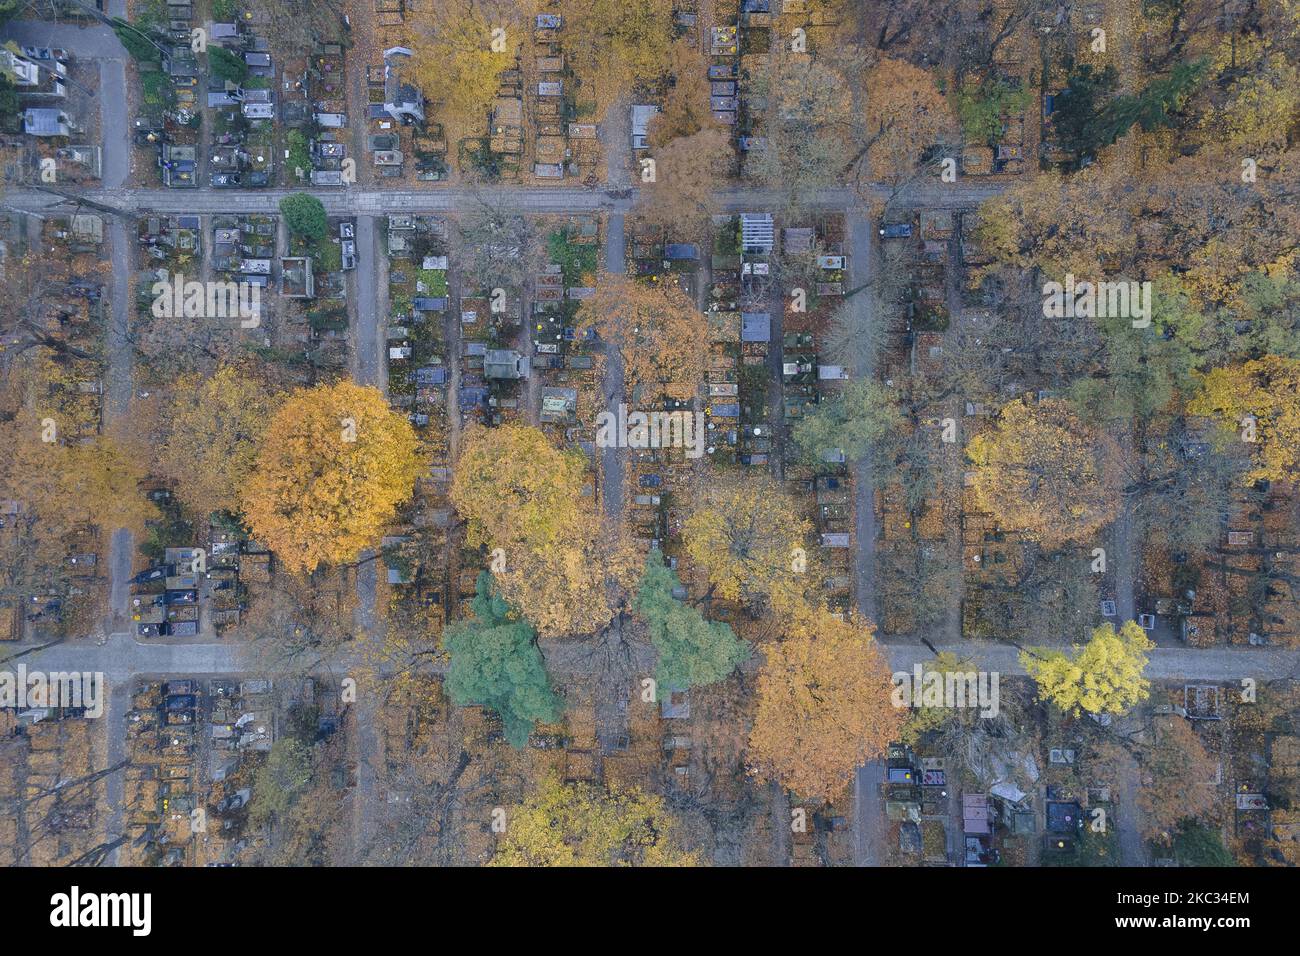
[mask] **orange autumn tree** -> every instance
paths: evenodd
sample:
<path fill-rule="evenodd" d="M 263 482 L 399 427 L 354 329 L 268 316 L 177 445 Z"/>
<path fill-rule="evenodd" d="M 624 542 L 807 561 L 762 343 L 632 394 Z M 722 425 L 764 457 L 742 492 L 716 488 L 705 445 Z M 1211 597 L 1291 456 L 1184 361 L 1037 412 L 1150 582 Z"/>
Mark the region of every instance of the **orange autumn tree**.
<path fill-rule="evenodd" d="M 687 136 L 675 138 L 654 149 L 653 159 L 655 164 L 653 179 L 642 182 L 634 214 L 638 221 L 652 227 L 662 228 L 681 238 L 704 241 L 712 227 L 712 218 L 719 210 L 717 192 L 724 184 L 733 162 L 730 133 L 720 128 L 706 128 Z"/>
<path fill-rule="evenodd" d="M 342 381 L 292 392 L 268 424 L 255 465 L 242 491 L 243 511 L 255 537 L 272 549 L 288 570 L 310 573 L 322 564 L 348 563 L 375 543 L 401 503 L 410 498 L 419 469 L 416 434 L 407 420 L 391 411 L 379 390 Z"/>
<path fill-rule="evenodd" d="M 1149 840 L 1169 842 L 1180 821 L 1189 818 L 1204 821 L 1218 806 L 1216 790 L 1212 785 L 1216 778 L 1217 762 L 1206 750 L 1191 722 L 1180 716 L 1167 716 L 1154 721 L 1149 743 L 1137 753 L 1141 769 L 1141 786 L 1137 788 L 1136 804 L 1141 813 L 1141 831 Z"/>
<path fill-rule="evenodd" d="M 657 149 L 676 139 L 689 137 L 705 129 L 715 129 L 721 127 L 711 110 L 711 86 L 707 73 L 709 62 L 704 55 L 680 39 L 672 45 L 666 76 L 671 85 L 664 97 L 661 111 L 652 118 L 648 128 L 648 140 L 651 147 Z"/>
<path fill-rule="evenodd" d="M 891 695 L 893 687 L 887 663 L 875 642 L 873 625 L 841 621 L 826 609 L 796 606 L 784 628 L 783 639 L 764 648 L 766 660 L 758 676 L 756 713 L 749 741 L 749 757 L 765 779 L 776 781 L 800 797 L 829 802 L 845 793 L 856 767 L 884 753 L 889 742 L 898 738 L 909 710 L 893 706 Z"/>
<path fill-rule="evenodd" d="M 1253 454 L 1254 468 L 1244 477 L 1251 483 L 1263 479 L 1278 481 L 1294 479 L 1300 468 L 1300 360 L 1265 354 L 1262 358 L 1210 371 L 1203 377 L 1201 389 L 1188 405 L 1190 414 L 1214 418 L 1222 427 L 1222 436 L 1231 441 L 1247 441 Z"/>
<path fill-rule="evenodd" d="M 971 439 L 966 452 L 975 466 L 972 490 L 978 502 L 1008 530 L 1022 532 L 1052 550 L 1071 542 L 1084 541 L 1114 519 L 1119 507 L 1119 450 L 1113 439 L 1086 426 L 1063 400 L 1049 399 L 1032 405 L 1020 399 L 1005 405 L 994 428 Z"/>
<path fill-rule="evenodd" d="M 637 281 L 621 275 L 602 273 L 598 278 L 594 294 L 583 302 L 577 317 L 580 328 L 595 328 L 600 336 L 618 347 L 626 364 L 626 376 L 629 385 L 651 385 L 672 383 L 693 388 L 703 377 L 704 359 L 708 350 L 706 321 L 683 291 L 674 283 L 663 281 Z"/>
<path fill-rule="evenodd" d="M 640 192 L 633 213 L 638 222 L 653 228 L 662 228 L 684 240 L 705 241 L 712 228 L 712 216 L 718 211 L 717 192 L 724 185 L 735 161 L 730 135 L 714 117 L 710 107 L 710 82 L 707 74 L 708 60 L 682 40 L 674 43 L 666 79 L 670 85 L 665 95 L 662 110 L 649 122 L 648 137 L 654 163 L 652 176 L 641 170 Z"/>
<path fill-rule="evenodd" d="M 867 75 L 865 86 L 868 91 L 865 124 L 866 141 L 864 147 L 872 179 L 897 185 L 917 173 L 922 154 L 931 146 L 952 138 L 956 128 L 956 120 L 946 99 L 935 85 L 933 72 L 900 60 L 885 57 L 877 61 Z"/>

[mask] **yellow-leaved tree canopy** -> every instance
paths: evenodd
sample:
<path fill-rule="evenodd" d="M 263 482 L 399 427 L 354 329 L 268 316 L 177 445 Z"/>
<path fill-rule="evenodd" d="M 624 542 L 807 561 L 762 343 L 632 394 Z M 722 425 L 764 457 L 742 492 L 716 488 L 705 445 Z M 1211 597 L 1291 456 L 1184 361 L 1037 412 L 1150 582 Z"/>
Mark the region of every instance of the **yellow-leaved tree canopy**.
<path fill-rule="evenodd" d="M 1110 622 L 1097 627 L 1088 643 L 1069 654 L 1059 650 L 1039 648 L 1021 652 L 1020 659 L 1028 674 L 1036 680 L 1040 695 L 1063 710 L 1078 714 L 1081 710 L 1093 714 L 1123 714 L 1149 696 L 1150 683 L 1143 675 L 1148 662 L 1147 654 L 1154 646 L 1140 625 L 1129 620 L 1117 631 Z"/>
<path fill-rule="evenodd" d="M 611 789 L 583 782 L 563 784 L 553 775 L 546 778 L 522 804 L 508 809 L 505 819 L 506 828 L 490 865 L 495 866 L 697 866 L 698 856 L 682 848 L 679 825 L 660 797 L 634 789 Z"/>
<path fill-rule="evenodd" d="M 558 450 L 540 430 L 524 425 L 506 424 L 496 428 L 471 428 L 466 432 L 451 491 L 452 502 L 468 521 L 468 542 L 473 546 L 487 545 L 503 547 L 516 541 L 543 548 L 562 540 L 582 517 L 577 494 L 585 469 L 580 453 Z"/>
<path fill-rule="evenodd" d="M 799 604 L 784 623 L 782 640 L 763 647 L 766 658 L 758 677 L 756 714 L 749 740 L 749 757 L 766 779 L 774 780 L 804 799 L 830 801 L 845 793 L 857 765 L 884 753 L 889 742 L 898 738 L 909 711 L 893 704 L 891 677 L 886 660 L 874 640 L 874 628 L 868 623 L 849 623 L 823 609 Z"/>
<path fill-rule="evenodd" d="M 631 4 L 614 0 L 559 0 L 557 7 L 564 19 L 560 39 L 579 86 L 578 94 L 581 101 L 594 103 L 593 121 L 603 121 L 607 109 L 639 85 L 656 82 L 672 59 L 673 0 L 640 0 Z"/>
<path fill-rule="evenodd" d="M 212 374 L 183 376 L 176 381 L 172 399 L 162 425 L 163 439 L 156 445 L 155 470 L 174 481 L 179 499 L 198 516 L 221 510 L 237 511 L 241 493 L 248 481 L 275 401 L 266 386 L 229 365 L 220 365 Z"/>
<path fill-rule="evenodd" d="M 812 563 L 810 543 L 812 524 L 801 517 L 791 495 L 768 476 L 719 473 L 695 484 L 683 529 L 683 542 L 690 561 L 707 575 L 712 595 L 758 608 L 768 605 L 783 609 L 802 602 L 805 594 L 814 588 L 820 570 Z"/>
<path fill-rule="evenodd" d="M 143 532 L 146 521 L 157 516 L 157 511 L 138 487 L 146 477 L 145 456 L 134 452 L 129 441 L 112 434 L 99 435 L 89 443 L 64 444 L 59 440 L 58 421 L 27 416 L 3 423 L 0 433 L 0 498 L 19 502 L 20 514 L 31 519 L 30 530 L 43 541 L 52 542 L 71 532 L 93 526 L 105 531 L 127 528 L 138 534 Z"/>
<path fill-rule="evenodd" d="M 1024 533 L 1050 549 L 1091 538 L 1117 515 L 1120 502 L 1120 454 L 1114 439 L 1085 425 L 1064 400 L 1049 399 L 1033 404 L 1017 399 L 1004 407 L 994 428 L 971 439 L 966 452 L 975 466 L 972 490 L 981 506 L 992 514 L 1005 529 Z"/>
<path fill-rule="evenodd" d="M 420 468 L 416 436 L 407 419 L 391 411 L 379 390 L 345 381 L 296 390 L 290 394 L 268 424 L 255 466 L 242 492 L 243 512 L 255 537 L 273 550 L 285 568 L 309 573 L 322 564 L 348 563 L 376 542 L 402 502 L 410 498 Z"/>
<path fill-rule="evenodd" d="M 639 575 L 640 565 L 624 534 L 603 524 L 589 499 L 582 496 L 585 468 L 581 454 L 559 450 L 538 428 L 507 424 L 494 428 L 472 428 L 465 433 L 451 491 L 451 501 L 468 525 L 468 543 L 501 550 L 493 562 L 494 577 L 503 597 L 535 626 L 542 637 L 592 633 L 607 624 Z"/>
<path fill-rule="evenodd" d="M 499 86 L 499 73 L 516 66 L 519 49 L 529 34 L 537 3 L 533 0 L 433 0 L 426 12 L 408 18 L 414 57 L 410 76 L 426 97 L 429 109 L 439 109 L 439 117 L 456 131 L 480 131 Z"/>
<path fill-rule="evenodd" d="M 1233 441 L 1246 441 L 1253 454 L 1254 467 L 1246 476 L 1247 482 L 1293 480 L 1300 469 L 1300 360 L 1265 354 L 1262 358 L 1210 371 L 1203 379 L 1201 389 L 1187 406 L 1190 414 L 1215 418 L 1223 428 L 1223 434 Z"/>

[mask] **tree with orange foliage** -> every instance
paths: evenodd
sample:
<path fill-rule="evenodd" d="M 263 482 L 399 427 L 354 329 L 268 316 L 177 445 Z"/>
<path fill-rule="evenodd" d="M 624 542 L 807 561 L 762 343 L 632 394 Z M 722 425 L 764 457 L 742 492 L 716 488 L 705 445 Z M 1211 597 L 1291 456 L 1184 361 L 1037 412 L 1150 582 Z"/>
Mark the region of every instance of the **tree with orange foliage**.
<path fill-rule="evenodd" d="M 845 793 L 856 767 L 884 753 L 889 742 L 899 737 L 909 710 L 893 706 L 891 676 L 885 659 L 874 640 L 874 628 L 868 623 L 854 624 L 839 619 L 824 609 L 802 606 L 794 608 L 785 626 L 783 640 L 764 648 L 766 659 L 758 677 L 756 714 L 749 740 L 749 757 L 766 779 L 774 780 L 801 797 L 829 802 Z"/>
<path fill-rule="evenodd" d="M 703 130 L 718 128 L 718 122 L 713 116 L 710 104 L 710 85 L 707 73 L 708 61 L 702 54 L 683 41 L 673 43 L 667 74 L 671 85 L 665 96 L 662 110 L 653 117 L 649 125 L 647 138 L 651 148 L 658 149 L 676 139 L 689 137 Z"/>
<path fill-rule="evenodd" d="M 901 60 L 883 57 L 876 61 L 867 74 L 865 86 L 867 90 L 865 140 L 850 165 L 865 156 L 872 180 L 899 186 L 916 175 L 922 155 L 929 147 L 952 139 L 958 125 L 946 99 L 936 87 L 932 73 Z"/>
<path fill-rule="evenodd" d="M 1152 729 L 1152 741 L 1139 756 L 1142 777 L 1136 800 L 1142 816 L 1142 832 L 1148 839 L 1168 841 L 1178 823 L 1185 819 L 1202 819 L 1217 805 L 1216 792 L 1211 785 L 1216 777 L 1217 764 L 1207 752 L 1190 721 L 1182 717 L 1172 716 L 1157 720 Z"/>
<path fill-rule="evenodd" d="M 617 345 L 625 360 L 627 384 L 648 386 L 673 384 L 692 388 L 702 380 L 705 356 L 708 350 L 707 323 L 692 302 L 676 284 L 665 280 L 641 281 L 610 273 L 603 273 L 598 277 L 594 294 L 583 302 L 576 319 L 581 328 L 595 328 L 602 339 Z"/>
<path fill-rule="evenodd" d="M 242 491 L 243 511 L 255 537 L 272 549 L 283 566 L 295 572 L 311 572 L 322 564 L 348 563 L 376 542 L 400 505 L 410 497 L 420 468 L 416 435 L 406 418 L 391 411 L 379 390 L 342 381 L 298 390 L 288 397 L 268 424 L 256 463 Z"/>
<path fill-rule="evenodd" d="M 653 150 L 654 174 L 652 179 L 642 182 L 634 214 L 638 220 L 650 226 L 663 228 L 680 237 L 704 242 L 711 230 L 712 218 L 719 210 L 717 192 L 725 182 L 734 158 L 729 133 L 717 127 L 702 129 L 688 136 L 676 138 Z"/>

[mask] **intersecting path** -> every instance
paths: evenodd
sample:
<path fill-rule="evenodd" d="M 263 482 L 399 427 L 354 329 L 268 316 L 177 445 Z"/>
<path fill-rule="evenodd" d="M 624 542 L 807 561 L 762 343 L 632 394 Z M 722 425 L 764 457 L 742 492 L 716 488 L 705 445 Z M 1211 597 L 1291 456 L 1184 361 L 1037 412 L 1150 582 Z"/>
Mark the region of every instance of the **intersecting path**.
<path fill-rule="evenodd" d="M 202 187 L 185 189 L 149 188 L 47 189 L 30 186 L 14 188 L 5 194 L 6 205 L 35 212 L 63 203 L 81 201 L 95 203 L 129 216 L 162 214 L 275 214 L 284 196 L 305 191 L 317 197 L 331 216 L 452 213 L 488 190 L 495 206 L 525 214 L 577 214 L 604 211 L 627 212 L 633 209 L 639 191 L 632 189 L 554 187 L 494 186 L 487 189 L 436 185 L 421 189 L 372 189 L 357 187 L 300 190 L 268 189 L 253 191 Z M 955 184 L 922 183 L 894 196 L 892 208 L 972 208 L 1006 190 L 1006 183 Z M 779 209 L 779 194 L 759 188 L 733 188 L 715 194 L 722 213 Z M 872 188 L 864 196 L 847 187 L 819 190 L 804 206 L 811 210 L 846 210 L 876 198 L 883 199 L 893 194 Z"/>
<path fill-rule="evenodd" d="M 0 666 L 11 669 L 21 661 L 31 670 L 101 672 L 110 684 L 128 681 L 133 675 L 168 676 L 217 676 L 268 673 L 268 666 L 248 643 L 235 639 L 214 643 L 171 644 L 138 642 L 131 634 L 117 633 L 103 645 L 88 641 L 64 642 L 37 649 L 20 643 L 13 651 L 23 655 L 0 658 Z M 1234 682 L 1249 678 L 1259 682 L 1300 678 L 1300 651 L 1277 648 L 1222 648 L 1156 647 L 1150 653 L 1146 676 L 1153 680 L 1180 680 Z M 938 646 L 937 652 L 948 651 L 979 669 L 1011 676 L 1026 674 L 1015 647 L 1003 644 L 970 641 L 950 647 Z M 893 671 L 910 671 L 915 665 L 932 659 L 934 653 L 917 639 L 887 638 L 881 642 Z M 582 651 L 582 642 L 575 640 L 569 652 L 561 642 L 544 646 L 549 662 L 570 663 L 562 658 Z M 357 658 L 345 654 L 321 666 L 334 673 L 345 673 L 362 662 Z"/>

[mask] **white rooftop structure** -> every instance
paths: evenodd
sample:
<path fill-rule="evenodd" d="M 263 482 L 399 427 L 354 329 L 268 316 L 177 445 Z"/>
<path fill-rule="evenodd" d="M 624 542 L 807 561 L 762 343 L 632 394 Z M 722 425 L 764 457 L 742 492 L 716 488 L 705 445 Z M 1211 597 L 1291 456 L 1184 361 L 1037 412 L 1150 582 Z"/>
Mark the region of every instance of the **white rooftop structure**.
<path fill-rule="evenodd" d="M 767 254 L 772 252 L 774 245 L 774 223 L 772 213 L 745 213 L 741 215 L 742 235 L 742 246 L 744 252 L 762 253 Z"/>

